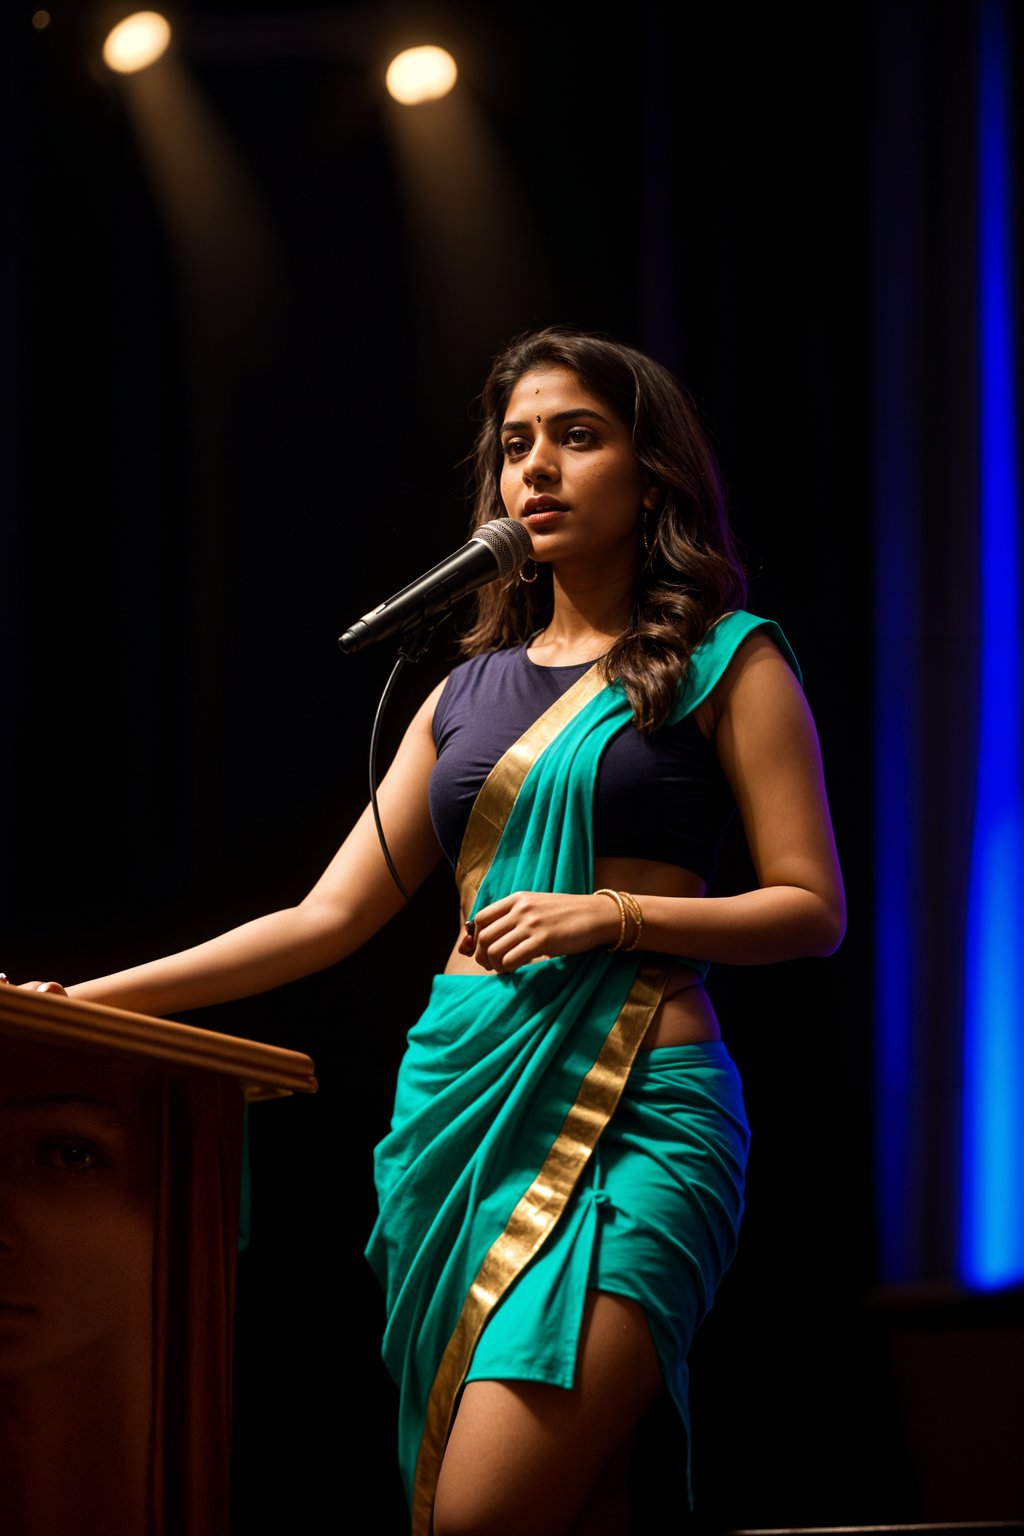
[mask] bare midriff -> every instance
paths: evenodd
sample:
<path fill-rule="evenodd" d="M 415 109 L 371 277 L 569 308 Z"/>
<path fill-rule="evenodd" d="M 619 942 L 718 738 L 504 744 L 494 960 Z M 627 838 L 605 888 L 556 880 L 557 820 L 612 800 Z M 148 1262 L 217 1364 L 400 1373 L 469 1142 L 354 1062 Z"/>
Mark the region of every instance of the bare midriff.
<path fill-rule="evenodd" d="M 642 1049 L 700 1043 L 720 1039 L 721 1033 L 717 1017 L 698 974 L 681 962 L 669 970 L 661 1002 L 652 1019 L 642 1044 Z M 607 887 L 632 892 L 642 903 L 644 895 L 699 897 L 705 893 L 705 883 L 698 875 L 674 865 L 616 857 L 595 860 L 594 872 L 595 888 Z M 459 953 L 460 934 L 445 967 L 445 974 L 481 975 L 481 968 L 473 958 Z M 666 957 L 659 955 L 658 963 L 668 963 Z"/>

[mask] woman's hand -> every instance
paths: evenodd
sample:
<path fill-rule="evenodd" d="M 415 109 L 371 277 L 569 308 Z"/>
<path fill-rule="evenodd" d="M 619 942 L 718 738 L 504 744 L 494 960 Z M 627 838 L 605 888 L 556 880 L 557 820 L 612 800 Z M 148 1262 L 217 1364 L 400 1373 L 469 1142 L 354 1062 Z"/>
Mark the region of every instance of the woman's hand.
<path fill-rule="evenodd" d="M 479 910 L 459 945 L 460 953 L 474 958 L 483 968 L 506 974 L 531 961 L 582 952 L 601 944 L 613 944 L 620 934 L 620 916 L 614 902 L 601 895 L 568 895 L 524 891 L 515 892 Z"/>
<path fill-rule="evenodd" d="M 18 985 L 21 989 L 46 993 L 52 993 L 63 996 L 68 995 L 63 986 L 59 983 L 54 981 L 42 982 L 35 981 L 19 984 L 12 983 L 5 973 L 0 973 L 0 985 Z"/>

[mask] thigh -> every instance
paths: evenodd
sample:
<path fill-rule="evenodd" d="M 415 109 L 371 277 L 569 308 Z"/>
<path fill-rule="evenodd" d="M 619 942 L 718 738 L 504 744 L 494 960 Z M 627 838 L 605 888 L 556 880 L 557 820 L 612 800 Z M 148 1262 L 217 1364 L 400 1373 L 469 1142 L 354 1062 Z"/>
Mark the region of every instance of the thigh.
<path fill-rule="evenodd" d="M 434 1536 L 523 1536 L 557 1536 L 568 1531 L 613 1456 L 625 1442 L 662 1385 L 661 1371 L 643 1309 L 637 1303 L 619 1296 L 590 1291 L 586 1303 L 574 1386 L 570 1389 L 522 1381 L 474 1381 L 465 1386 L 440 1473 L 434 1515 Z"/>

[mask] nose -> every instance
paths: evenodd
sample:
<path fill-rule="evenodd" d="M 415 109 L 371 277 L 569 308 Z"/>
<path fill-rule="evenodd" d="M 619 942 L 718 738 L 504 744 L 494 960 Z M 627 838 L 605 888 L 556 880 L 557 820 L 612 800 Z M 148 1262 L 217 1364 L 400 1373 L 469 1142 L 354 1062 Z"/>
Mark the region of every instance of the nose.
<path fill-rule="evenodd" d="M 524 482 L 531 486 L 540 483 L 550 484 L 558 479 L 559 471 L 556 457 L 546 439 L 538 437 L 534 443 L 522 464 L 522 474 Z"/>

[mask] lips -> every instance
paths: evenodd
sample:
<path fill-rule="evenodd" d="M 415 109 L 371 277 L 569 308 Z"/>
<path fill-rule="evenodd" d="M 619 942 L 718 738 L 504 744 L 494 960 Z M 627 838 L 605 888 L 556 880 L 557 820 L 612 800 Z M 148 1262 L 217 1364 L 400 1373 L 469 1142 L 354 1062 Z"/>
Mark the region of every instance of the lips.
<path fill-rule="evenodd" d="M 569 509 L 555 498 L 547 496 L 527 498 L 523 508 L 522 520 L 532 531 L 541 532 L 558 524 Z"/>

